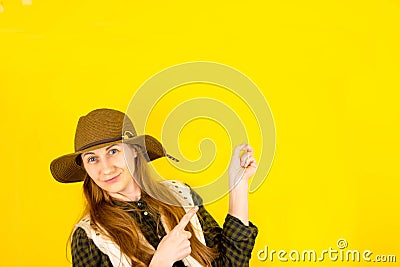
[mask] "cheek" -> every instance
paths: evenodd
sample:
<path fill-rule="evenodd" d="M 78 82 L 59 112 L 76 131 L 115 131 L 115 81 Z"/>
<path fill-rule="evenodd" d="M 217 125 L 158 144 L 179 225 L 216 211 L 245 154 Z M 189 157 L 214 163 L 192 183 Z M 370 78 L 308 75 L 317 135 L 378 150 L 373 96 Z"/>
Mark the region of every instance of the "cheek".
<path fill-rule="evenodd" d="M 98 177 L 96 169 L 92 166 L 85 166 L 85 169 L 89 176 L 95 181 L 99 178 Z"/>
<path fill-rule="evenodd" d="M 125 169 L 127 167 L 127 163 L 123 154 L 124 153 L 120 153 L 113 161 L 114 162 L 112 162 L 114 166 L 121 169 Z"/>

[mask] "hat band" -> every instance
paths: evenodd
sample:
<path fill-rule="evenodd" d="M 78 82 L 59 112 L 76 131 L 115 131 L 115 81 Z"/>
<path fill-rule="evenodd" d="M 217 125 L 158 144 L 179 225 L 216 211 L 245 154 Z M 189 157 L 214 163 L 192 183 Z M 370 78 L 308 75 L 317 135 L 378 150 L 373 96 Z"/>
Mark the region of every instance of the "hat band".
<path fill-rule="evenodd" d="M 113 138 L 105 139 L 93 142 L 85 145 L 78 149 L 76 152 L 79 151 L 84 150 L 93 146 L 99 145 L 102 144 L 116 141 L 121 140 L 122 140 L 122 137 L 115 137 L 117 138 Z"/>

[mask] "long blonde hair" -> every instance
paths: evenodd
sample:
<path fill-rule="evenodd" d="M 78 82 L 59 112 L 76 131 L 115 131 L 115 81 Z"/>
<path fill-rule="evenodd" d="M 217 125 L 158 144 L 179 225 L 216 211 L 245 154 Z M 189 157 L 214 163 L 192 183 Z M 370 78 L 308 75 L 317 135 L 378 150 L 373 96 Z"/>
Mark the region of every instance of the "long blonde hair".
<path fill-rule="evenodd" d="M 128 214 L 127 210 L 113 203 L 112 198 L 106 191 L 102 189 L 86 174 L 83 187 L 86 200 L 86 206 L 84 215 L 90 214 L 91 224 L 118 245 L 122 253 L 132 260 L 132 266 L 148 266 L 155 251 L 150 249 L 140 241 L 141 231 L 135 220 Z M 135 170 L 134 176 L 142 191 L 142 198 L 147 204 L 152 212 L 159 213 L 164 216 L 166 225 L 169 229 L 173 229 L 184 215 L 185 211 L 179 204 L 177 200 L 169 189 L 159 182 L 150 177 L 147 162 L 139 145 L 128 146 L 137 151 L 137 156 L 134 160 Z M 192 252 L 191 256 L 204 266 L 211 266 L 212 259 L 216 257 L 216 248 L 209 248 L 199 241 L 196 236 L 192 225 L 189 223 L 185 229 L 193 234 L 190 240 Z M 135 205 L 131 205 L 133 210 L 136 209 Z M 168 204 L 166 203 L 174 203 L 177 205 Z M 161 202 L 159 199 L 166 200 Z"/>

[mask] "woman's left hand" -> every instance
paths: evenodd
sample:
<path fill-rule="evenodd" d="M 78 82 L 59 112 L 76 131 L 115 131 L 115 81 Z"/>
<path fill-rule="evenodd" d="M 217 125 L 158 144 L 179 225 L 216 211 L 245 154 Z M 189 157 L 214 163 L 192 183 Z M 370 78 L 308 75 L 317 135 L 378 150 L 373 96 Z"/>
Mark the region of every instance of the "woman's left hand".
<path fill-rule="evenodd" d="M 257 168 L 257 163 L 254 157 L 254 150 L 249 144 L 243 143 L 242 145 L 236 146 L 231 159 L 230 165 L 228 170 L 230 187 L 231 188 L 236 185 L 241 181 L 248 181 L 249 178 L 254 175 Z"/>

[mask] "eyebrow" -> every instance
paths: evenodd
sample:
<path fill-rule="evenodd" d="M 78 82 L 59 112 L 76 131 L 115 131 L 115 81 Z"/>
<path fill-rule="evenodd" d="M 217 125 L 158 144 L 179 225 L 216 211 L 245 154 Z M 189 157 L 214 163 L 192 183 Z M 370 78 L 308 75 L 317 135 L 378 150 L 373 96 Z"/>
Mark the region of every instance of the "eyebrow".
<path fill-rule="evenodd" d="M 86 152 L 82 154 L 82 158 L 86 156 L 87 155 L 92 154 L 96 154 L 93 152 Z M 111 145 L 107 147 L 106 146 L 106 151 L 107 151 L 111 148 L 119 144 L 113 144 Z"/>

